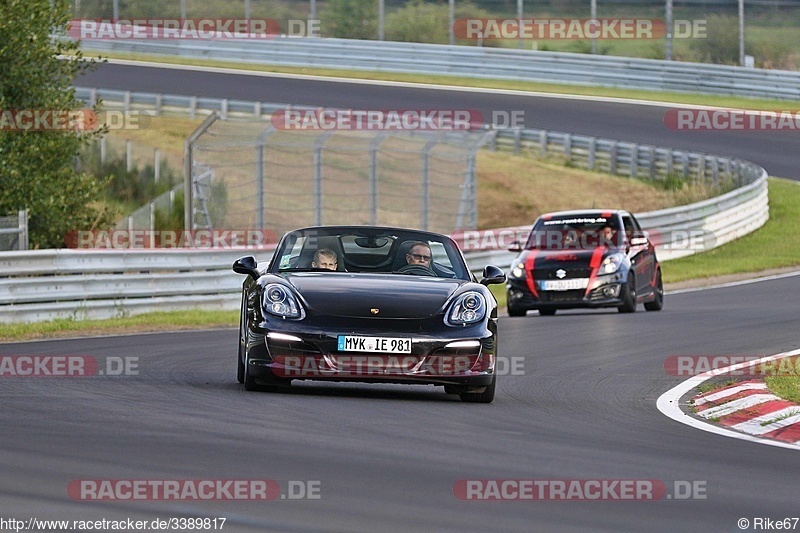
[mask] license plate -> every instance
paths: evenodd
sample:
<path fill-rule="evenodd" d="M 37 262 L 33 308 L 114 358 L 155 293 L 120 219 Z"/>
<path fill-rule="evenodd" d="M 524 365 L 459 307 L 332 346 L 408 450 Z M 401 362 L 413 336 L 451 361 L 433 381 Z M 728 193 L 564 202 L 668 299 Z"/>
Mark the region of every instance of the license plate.
<path fill-rule="evenodd" d="M 411 339 L 405 338 L 375 337 L 346 335 L 339 335 L 337 338 L 337 347 L 338 351 L 356 352 L 400 353 L 411 353 Z"/>
<path fill-rule="evenodd" d="M 541 289 L 547 291 L 560 291 L 584 289 L 588 286 L 589 278 L 575 278 L 577 279 L 557 280 L 547 280 L 541 281 Z"/>

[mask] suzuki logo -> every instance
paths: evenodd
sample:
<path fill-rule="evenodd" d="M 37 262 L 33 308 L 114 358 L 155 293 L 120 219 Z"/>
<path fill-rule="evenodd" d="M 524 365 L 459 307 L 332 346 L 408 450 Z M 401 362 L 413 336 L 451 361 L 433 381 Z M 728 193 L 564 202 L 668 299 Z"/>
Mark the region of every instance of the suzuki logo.
<path fill-rule="evenodd" d="M 562 269 L 558 269 L 556 272 L 556 276 L 560 279 L 563 279 L 565 276 L 566 278 L 566 271 Z"/>

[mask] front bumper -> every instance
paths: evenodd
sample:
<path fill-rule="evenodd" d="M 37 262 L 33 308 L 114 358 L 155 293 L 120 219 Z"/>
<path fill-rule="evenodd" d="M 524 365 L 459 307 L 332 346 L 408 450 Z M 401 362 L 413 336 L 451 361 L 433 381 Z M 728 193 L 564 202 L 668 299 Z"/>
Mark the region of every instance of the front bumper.
<path fill-rule="evenodd" d="M 587 289 L 556 291 L 546 291 L 540 289 L 540 284 L 536 281 L 537 294 L 533 294 L 527 284 L 525 279 L 509 279 L 507 286 L 507 303 L 509 307 L 521 310 L 583 308 L 619 307 L 623 302 L 621 298 L 624 284 L 626 280 L 621 272 L 591 278 Z"/>
<path fill-rule="evenodd" d="M 319 329 L 306 321 L 297 322 L 268 320 L 248 332 L 247 362 L 249 374 L 258 381 L 275 383 L 298 379 L 302 380 L 449 385 L 472 389 L 488 386 L 494 377 L 496 354 L 496 319 L 490 319 L 484 324 L 463 328 L 450 328 L 443 325 L 434 332 L 430 331 L 430 324 L 416 324 L 412 321 L 400 320 L 400 327 L 387 328 L 387 322 L 356 319 Z M 387 353 L 338 351 L 338 335 L 357 335 L 378 337 L 411 338 L 411 353 Z"/>

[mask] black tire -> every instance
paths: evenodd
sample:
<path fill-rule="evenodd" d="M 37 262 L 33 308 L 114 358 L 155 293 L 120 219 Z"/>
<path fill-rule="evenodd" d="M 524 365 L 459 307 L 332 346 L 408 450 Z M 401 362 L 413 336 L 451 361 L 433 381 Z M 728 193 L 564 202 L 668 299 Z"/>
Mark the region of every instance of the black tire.
<path fill-rule="evenodd" d="M 263 387 L 259 385 L 251 375 L 249 371 L 248 365 L 245 364 L 244 374 L 243 381 L 245 390 L 250 391 L 262 391 Z"/>
<path fill-rule="evenodd" d="M 539 314 L 543 316 L 554 316 L 558 310 L 554 308 L 542 308 L 538 310 Z"/>
<path fill-rule="evenodd" d="M 527 310 L 523 308 L 521 309 L 507 304 L 507 312 L 510 317 L 518 317 L 525 316 L 527 311 Z"/>
<path fill-rule="evenodd" d="M 621 298 L 623 303 L 618 308 L 619 313 L 634 313 L 637 307 L 636 300 L 636 285 L 635 276 L 632 272 L 628 274 L 627 283 L 622 288 Z"/>
<path fill-rule="evenodd" d="M 496 381 L 496 375 L 494 375 L 490 384 L 486 388 L 484 392 L 478 393 L 462 393 L 459 395 L 462 402 L 469 403 L 491 403 L 493 400 L 495 395 Z"/>
<path fill-rule="evenodd" d="M 245 378 L 244 349 L 243 342 L 245 338 L 244 318 L 245 314 L 244 303 L 244 298 L 240 312 L 240 318 L 239 335 L 237 353 L 237 381 L 240 383 L 244 383 Z"/>
<path fill-rule="evenodd" d="M 663 285 L 661 272 L 660 268 L 657 272 L 656 284 L 655 291 L 655 295 L 653 300 L 644 304 L 645 311 L 659 311 L 663 309 L 663 304 L 664 296 Z"/>

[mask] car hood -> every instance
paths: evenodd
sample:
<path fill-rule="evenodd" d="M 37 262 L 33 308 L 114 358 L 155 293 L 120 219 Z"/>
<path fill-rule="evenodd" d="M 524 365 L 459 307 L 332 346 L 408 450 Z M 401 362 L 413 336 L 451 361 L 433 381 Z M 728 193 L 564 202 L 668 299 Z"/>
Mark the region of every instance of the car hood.
<path fill-rule="evenodd" d="M 591 266 L 593 256 L 598 263 L 606 256 L 619 251 L 618 249 L 601 247 L 593 249 L 563 250 L 553 250 L 537 249 L 524 251 L 518 258 L 516 262 L 522 262 L 528 268 L 531 255 L 533 258 L 533 265 L 534 269 L 539 270 L 587 268 Z"/>
<path fill-rule="evenodd" d="M 343 317 L 360 317 L 395 319 L 407 318 L 412 319 L 428 318 L 437 314 L 457 289 L 469 281 L 406 275 L 329 273 L 308 272 L 284 275 L 284 279 L 294 286 L 303 299 L 310 313 Z"/>

